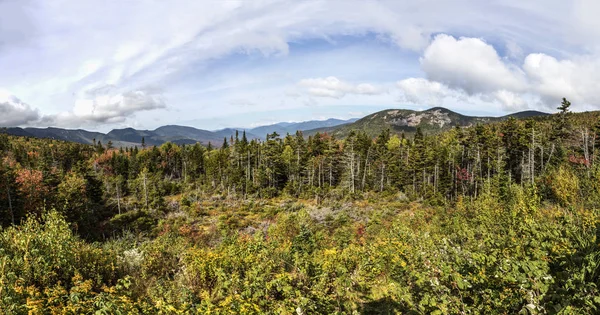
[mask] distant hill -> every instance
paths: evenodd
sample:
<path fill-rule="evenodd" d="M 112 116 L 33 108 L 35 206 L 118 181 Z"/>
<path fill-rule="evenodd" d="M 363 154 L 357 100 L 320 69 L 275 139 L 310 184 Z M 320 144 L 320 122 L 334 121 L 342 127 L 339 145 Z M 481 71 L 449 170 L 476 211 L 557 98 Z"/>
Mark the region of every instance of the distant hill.
<path fill-rule="evenodd" d="M 358 120 L 358 118 L 354 118 L 346 120 L 331 118 L 326 120 L 314 120 L 302 122 L 296 122 L 292 123 L 288 122 L 284 122 L 263 126 L 256 127 L 248 129 L 241 128 L 237 130 L 245 130 L 248 138 L 259 138 L 264 139 L 266 135 L 275 132 L 282 136 L 288 134 L 294 134 L 298 131 L 302 131 L 320 128 L 326 128 L 333 127 L 354 122 Z M 235 134 L 235 129 L 228 128 L 216 131 L 217 133 L 224 134 Z"/>
<path fill-rule="evenodd" d="M 415 132 L 419 126 L 424 132 L 438 132 L 449 129 L 457 125 L 465 127 L 481 123 L 489 123 L 504 120 L 510 117 L 519 118 L 528 118 L 540 116 L 546 116 L 550 114 L 536 111 L 528 111 L 520 112 L 500 117 L 480 117 L 463 115 L 442 107 L 435 107 L 430 109 L 422 111 L 418 111 L 401 109 L 390 109 L 377 112 L 356 121 L 356 122 L 335 127 L 319 128 L 305 131 L 305 135 L 310 135 L 320 132 L 327 132 L 336 136 L 341 137 L 347 136 L 353 130 L 358 130 L 366 132 L 369 136 L 375 136 L 379 134 L 384 130 L 389 128 L 392 132 L 399 133 L 403 132 L 409 134 Z"/>
<path fill-rule="evenodd" d="M 224 138 L 230 139 L 232 136 L 234 139 L 237 131 L 238 135 L 238 136 L 241 140 L 242 134 L 245 130 L 246 136 L 248 140 L 253 139 L 259 139 L 263 138 L 243 128 L 225 128 L 227 129 L 223 129 L 219 130 L 213 132 L 219 136 L 220 142 L 222 142 Z"/>
<path fill-rule="evenodd" d="M 58 128 L 49 127 L 47 128 L 24 128 L 26 129 L 17 128 L 31 136 L 41 138 L 49 138 L 68 141 L 84 143 L 92 143 L 92 140 L 96 138 L 101 138 L 104 134 L 97 132 L 92 132 L 80 129 L 75 130 L 71 130 Z M 17 135 L 15 132 L 11 134 Z"/>
<path fill-rule="evenodd" d="M 199 129 L 193 127 L 173 125 L 166 125 L 168 126 L 163 126 L 156 129 L 153 131 L 159 136 L 158 140 L 162 143 L 169 141 L 175 142 L 177 140 L 188 139 L 207 144 L 209 143 L 216 144 L 220 145 L 223 141 L 223 137 L 211 131 Z"/>
<path fill-rule="evenodd" d="M 168 141 L 180 144 L 191 144 L 196 143 L 207 144 L 210 142 L 218 146 L 223 142 L 223 138 L 213 132 L 184 126 L 164 126 L 153 130 L 139 130 L 131 128 L 118 129 L 114 129 L 106 134 L 98 132 L 91 132 L 83 130 L 78 130 L 55 128 L 7 128 L 4 132 L 12 135 L 54 139 L 59 140 L 76 142 L 86 144 L 92 144 L 96 141 L 105 144 L 111 141 L 115 147 L 134 146 L 141 146 L 142 137 L 147 145 L 160 145 Z"/>
<path fill-rule="evenodd" d="M 129 146 L 140 146 L 143 137 L 146 145 L 160 145 L 166 142 L 171 142 L 179 144 L 189 144 L 200 143 L 204 145 L 211 143 L 215 146 L 220 146 L 225 138 L 235 137 L 236 130 L 241 138 L 244 129 L 230 128 L 214 131 L 205 130 L 187 126 L 168 125 L 152 130 L 140 130 L 132 128 L 114 129 L 106 134 L 98 132 L 92 132 L 80 129 L 75 130 L 50 127 L 46 128 L 21 128 L 17 127 L 0 130 L 12 135 L 45 138 L 89 144 L 99 141 L 105 144 L 111 141 L 114 147 Z M 247 139 L 263 139 L 268 134 L 275 132 L 284 135 L 288 132 L 292 134 L 299 130 L 303 130 L 316 127 L 337 126 L 357 120 L 349 120 L 330 119 L 322 121 L 311 121 L 296 123 L 282 123 L 245 130 Z"/>
<path fill-rule="evenodd" d="M 512 114 L 504 116 L 503 117 L 505 118 L 512 117 L 520 119 L 522 119 L 534 117 L 542 117 L 550 115 L 550 114 L 538 111 L 535 111 L 531 110 L 529 111 L 525 111 L 519 112 Z"/>

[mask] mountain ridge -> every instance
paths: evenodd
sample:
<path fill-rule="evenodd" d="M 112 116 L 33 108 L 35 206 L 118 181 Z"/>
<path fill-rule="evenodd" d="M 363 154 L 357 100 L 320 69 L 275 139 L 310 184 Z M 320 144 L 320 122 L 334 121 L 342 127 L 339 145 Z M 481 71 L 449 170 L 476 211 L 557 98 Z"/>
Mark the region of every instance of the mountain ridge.
<path fill-rule="evenodd" d="M 366 132 L 370 136 L 376 136 L 384 130 L 389 128 L 394 133 L 414 133 L 417 128 L 421 128 L 423 132 L 440 132 L 456 126 L 466 127 L 481 123 L 483 124 L 505 120 L 511 117 L 518 118 L 526 118 L 543 117 L 551 114 L 543 112 L 530 110 L 518 112 L 496 117 L 490 116 L 472 116 L 464 115 L 443 107 L 434 107 L 425 110 L 395 109 L 387 109 L 373 113 L 362 118 L 353 123 L 343 125 L 335 127 L 330 127 L 318 128 L 305 131 L 305 135 L 312 135 L 318 132 L 326 132 L 338 137 L 342 137 L 346 136 L 353 130 L 358 130 Z"/>
<path fill-rule="evenodd" d="M 4 132 L 12 135 L 54 139 L 89 144 L 100 142 L 104 144 L 111 142 L 113 146 L 119 147 L 126 146 L 141 146 L 142 137 L 146 145 L 160 145 L 166 142 L 171 142 L 179 144 L 188 144 L 199 143 L 205 145 L 210 143 L 214 146 L 220 146 L 224 140 L 233 137 L 237 134 L 240 138 L 245 131 L 248 140 L 257 139 L 263 139 L 268 134 L 275 132 L 283 135 L 287 133 L 294 133 L 298 130 L 303 130 L 315 126 L 334 126 L 355 121 L 357 119 L 343 120 L 332 118 L 326 120 L 316 120 L 294 123 L 285 122 L 252 128 L 227 128 L 213 131 L 201 129 L 189 126 L 173 125 L 165 125 L 152 130 L 135 129 L 131 127 L 113 129 L 106 133 L 88 131 L 81 129 L 68 129 L 52 127 L 41 128 L 31 127 L 13 127 L 5 128 Z"/>
<path fill-rule="evenodd" d="M 224 140 L 233 137 L 238 133 L 239 138 L 245 131 L 247 139 L 264 139 L 266 135 L 275 132 L 281 135 L 293 134 L 297 131 L 302 131 L 305 136 L 326 132 L 339 137 L 347 136 L 352 130 L 361 130 L 371 136 L 375 136 L 384 130 L 389 128 L 393 133 L 413 133 L 417 128 L 421 128 L 424 132 L 439 132 L 457 126 L 466 127 L 480 123 L 487 123 L 505 120 L 511 117 L 522 119 L 547 116 L 551 114 L 538 111 L 527 110 L 497 117 L 485 116 L 467 116 L 443 107 L 434 107 L 429 109 L 420 111 L 407 109 L 389 109 L 376 112 L 359 119 L 342 120 L 333 118 L 325 120 L 314 120 L 294 123 L 286 122 L 251 128 L 227 128 L 211 131 L 188 126 L 172 125 L 165 125 L 152 130 L 140 130 L 129 127 L 114 129 L 105 134 L 81 129 L 65 129 L 52 127 L 42 128 L 28 127 L 24 128 L 16 127 L 6 128 L 4 132 L 13 135 L 46 138 L 90 144 L 100 142 L 105 144 L 110 141 L 115 147 L 132 146 L 140 146 L 143 138 L 146 145 L 160 145 L 167 142 L 171 142 L 179 144 L 191 144 L 198 143 L 206 145 L 220 146 Z"/>

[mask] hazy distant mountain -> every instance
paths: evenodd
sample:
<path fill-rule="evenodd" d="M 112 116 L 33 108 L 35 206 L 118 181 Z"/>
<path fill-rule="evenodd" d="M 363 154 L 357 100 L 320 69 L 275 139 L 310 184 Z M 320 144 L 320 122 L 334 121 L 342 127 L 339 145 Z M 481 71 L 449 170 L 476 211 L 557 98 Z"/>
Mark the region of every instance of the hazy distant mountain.
<path fill-rule="evenodd" d="M 47 138 L 68 141 L 83 143 L 92 143 L 94 139 L 102 139 L 105 135 L 98 132 L 92 132 L 80 129 L 76 130 L 63 129 L 50 127 L 48 128 L 25 128 L 13 127 L 11 128 L 7 128 L 5 132 L 12 135 L 21 136 L 25 136 L 41 138 Z"/>
<path fill-rule="evenodd" d="M 105 144 L 111 141 L 114 147 L 125 146 L 140 146 L 143 137 L 146 145 L 160 145 L 166 142 L 173 142 L 179 144 L 189 144 L 200 143 L 206 145 L 210 142 L 215 146 L 220 146 L 225 138 L 235 137 L 236 129 L 241 139 L 244 129 L 230 128 L 214 131 L 203 130 L 188 126 L 168 125 L 152 130 L 139 130 L 132 128 L 114 129 L 106 134 L 98 132 L 92 132 L 80 129 L 76 130 L 48 127 L 50 128 L 7 128 L 5 132 L 13 135 L 46 138 L 90 144 L 100 141 Z M 259 127 L 246 130 L 246 136 L 249 140 L 256 139 L 263 139 L 266 135 L 275 131 L 282 135 L 288 133 L 294 133 L 298 130 L 304 130 L 318 126 L 335 126 L 356 120 L 329 119 L 322 121 L 311 121 L 296 123 L 283 123 Z"/>
<path fill-rule="evenodd" d="M 540 117 L 546 116 L 551 114 L 533 110 L 528 110 L 530 111 L 524 111 L 511 114 L 504 116 L 504 118 L 512 117 L 520 119 L 528 118 L 533 117 Z"/>
<path fill-rule="evenodd" d="M 351 130 L 359 130 L 364 131 L 371 136 L 376 136 L 384 130 L 389 128 L 392 132 L 399 133 L 403 132 L 408 133 L 414 132 L 419 127 L 426 132 L 437 132 L 449 129 L 457 125 L 465 127 L 481 123 L 487 123 L 504 120 L 510 117 L 519 118 L 526 118 L 549 115 L 549 114 L 537 111 L 528 111 L 520 112 L 500 117 L 480 117 L 463 115 L 442 107 L 436 107 L 423 111 L 419 111 L 400 109 L 390 109 L 377 112 L 360 119 L 353 123 L 335 127 L 320 128 L 308 130 L 304 134 L 309 135 L 319 132 L 327 132 L 340 137 L 346 136 Z"/>
<path fill-rule="evenodd" d="M 256 139 L 260 139 L 263 137 L 260 137 L 253 133 L 248 130 L 246 130 L 243 128 L 227 128 L 219 130 L 213 132 L 218 135 L 220 137 L 220 141 L 222 142 L 224 137 L 225 138 L 230 139 L 230 137 L 236 138 L 235 137 L 237 131 L 238 136 L 241 140 L 244 130 L 246 132 L 246 136 L 248 140 Z"/>
<path fill-rule="evenodd" d="M 282 136 L 288 134 L 286 133 L 294 134 L 298 131 L 312 130 L 311 129 L 332 127 L 350 123 L 354 122 L 358 120 L 358 118 L 354 118 L 346 120 L 343 120 L 331 118 L 326 120 L 315 120 L 302 122 L 292 123 L 285 122 L 264 126 L 256 127 L 248 130 L 253 134 L 257 135 L 263 138 L 268 134 L 276 132 Z"/>
<path fill-rule="evenodd" d="M 218 144 L 220 145 L 223 141 L 223 137 L 220 136 L 211 131 L 199 129 L 193 127 L 173 125 L 166 125 L 168 126 L 163 126 L 156 129 L 153 131 L 158 135 L 159 135 L 162 142 L 179 140 L 182 139 L 189 139 L 206 144 L 210 142 L 213 144 Z"/>
<path fill-rule="evenodd" d="M 135 143 L 141 142 L 141 139 L 144 138 L 147 145 L 157 145 L 162 143 L 158 138 L 156 134 L 152 131 L 144 130 L 138 130 L 131 128 L 125 128 L 123 129 L 114 129 L 107 134 L 104 138 L 107 142 L 108 140 L 115 141 L 113 140 Z"/>

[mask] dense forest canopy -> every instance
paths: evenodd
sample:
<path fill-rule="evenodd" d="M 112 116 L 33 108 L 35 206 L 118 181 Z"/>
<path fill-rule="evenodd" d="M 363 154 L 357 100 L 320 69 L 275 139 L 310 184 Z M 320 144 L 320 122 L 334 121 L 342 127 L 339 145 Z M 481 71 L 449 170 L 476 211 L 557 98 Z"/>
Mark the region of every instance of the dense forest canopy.
<path fill-rule="evenodd" d="M 224 139 L 220 147 L 166 143 L 159 146 L 113 148 L 110 143 L 90 145 L 0 134 L 0 294 L 0 309 L 8 313 L 193 313 L 198 312 L 300 314 L 323 313 L 524 313 L 600 313 L 600 212 L 600 169 L 598 158 L 600 113 L 569 113 L 569 101 L 564 99 L 557 114 L 455 128 L 439 133 L 396 134 L 385 128 L 375 139 L 357 130 L 340 139 L 327 133 L 268 135 L 265 140 L 249 140 L 243 132 Z"/>

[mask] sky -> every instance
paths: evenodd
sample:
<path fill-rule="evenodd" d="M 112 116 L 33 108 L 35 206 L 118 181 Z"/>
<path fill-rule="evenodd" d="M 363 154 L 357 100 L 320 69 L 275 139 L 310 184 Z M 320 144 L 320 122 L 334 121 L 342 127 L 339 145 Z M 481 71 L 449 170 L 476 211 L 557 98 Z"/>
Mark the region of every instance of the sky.
<path fill-rule="evenodd" d="M 103 131 L 126 127 L 153 129 L 161 125 L 178 124 L 211 130 L 228 127 L 249 127 L 284 121 L 361 117 L 376 111 L 391 108 L 425 109 L 439 105 L 469 115 L 500 115 L 530 109 L 554 112 L 564 96 L 570 100 L 574 111 L 600 110 L 600 0 L 488 0 L 390 0 L 264 0 L 227 1 L 193 0 L 0 0 L 0 126 L 61 127 Z"/>

